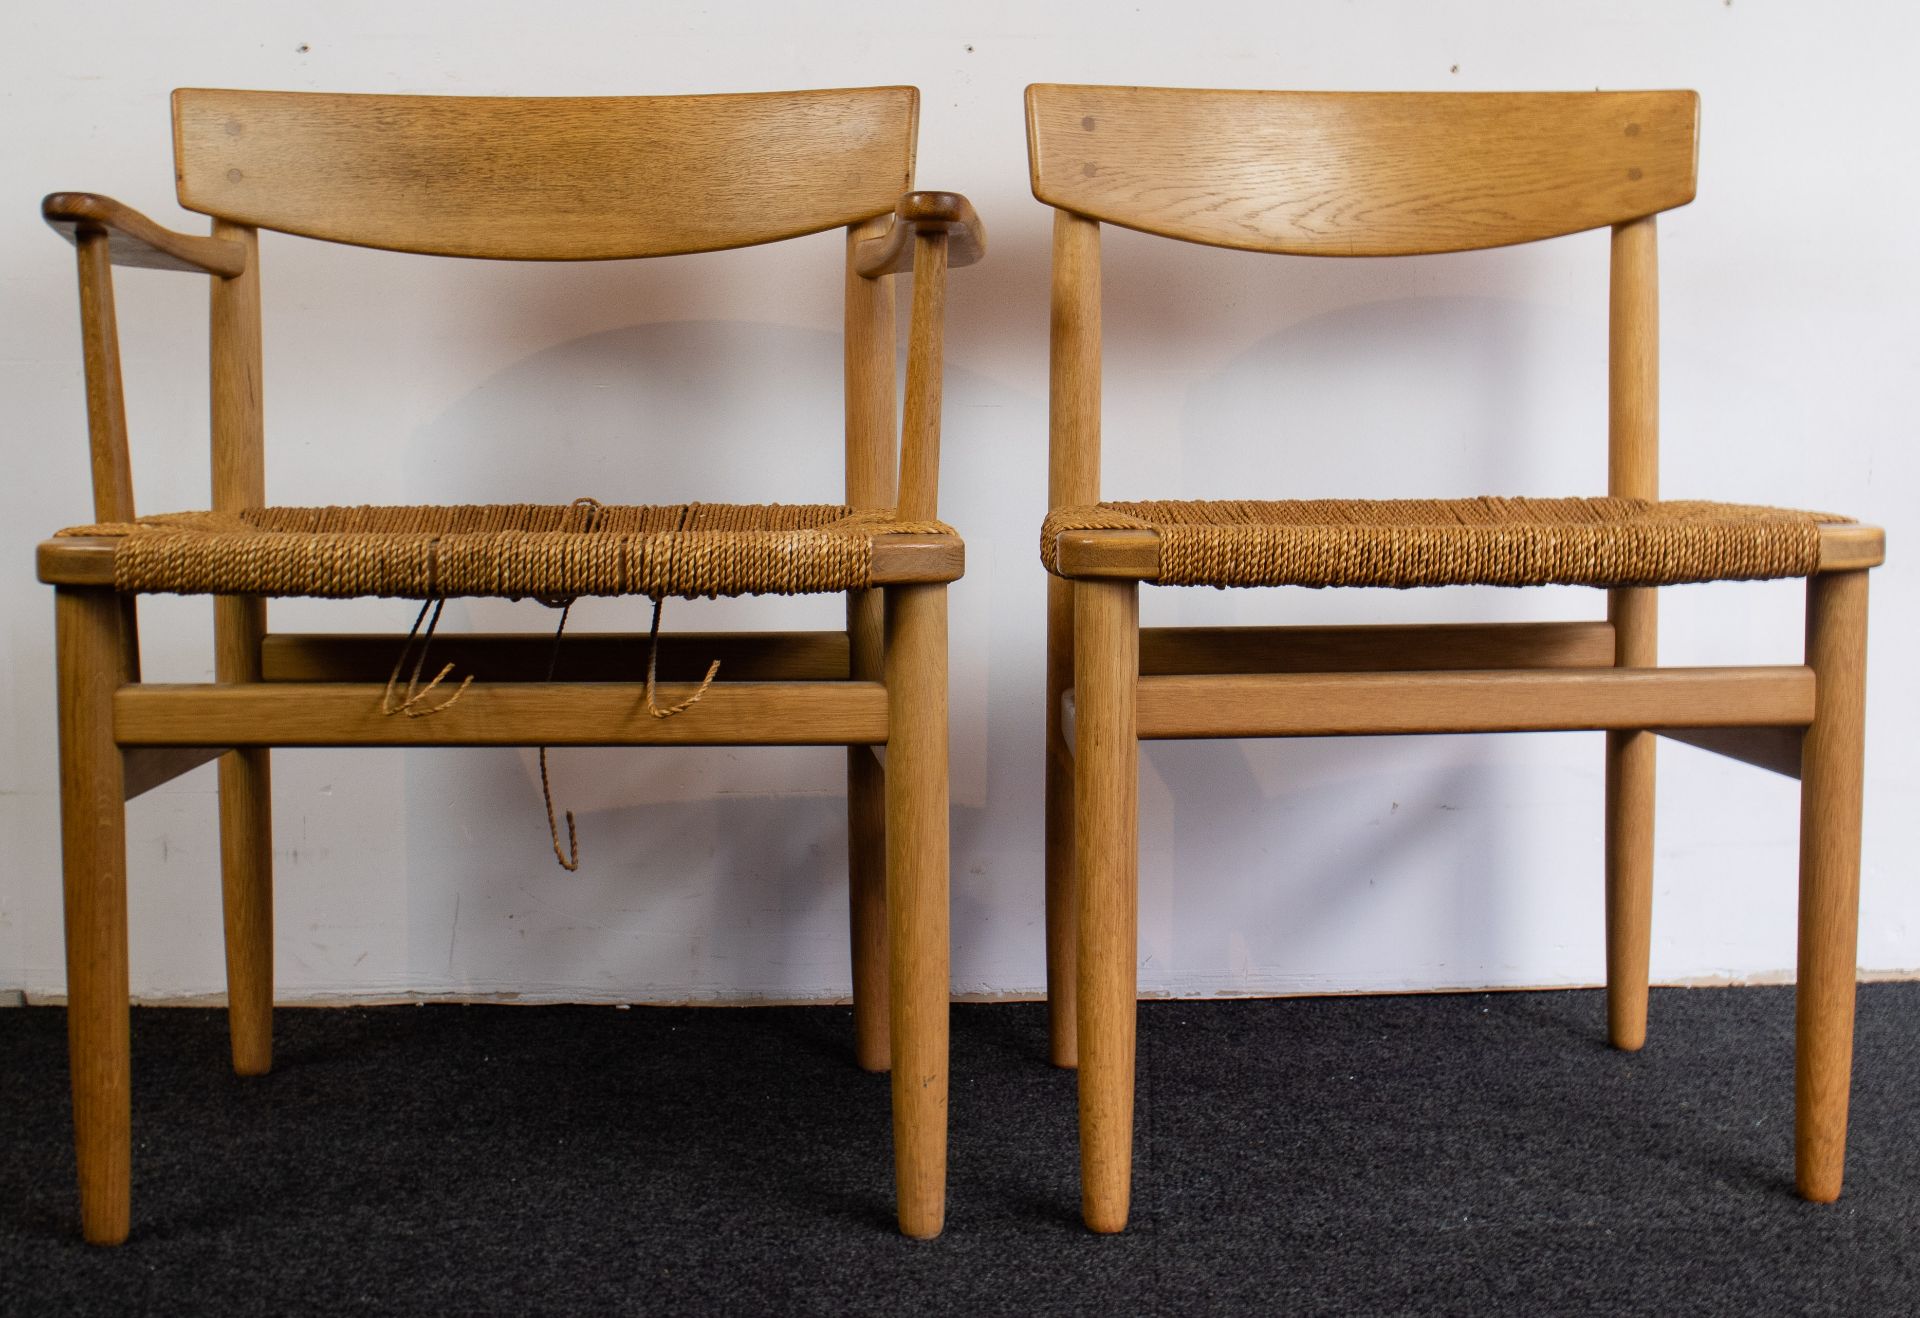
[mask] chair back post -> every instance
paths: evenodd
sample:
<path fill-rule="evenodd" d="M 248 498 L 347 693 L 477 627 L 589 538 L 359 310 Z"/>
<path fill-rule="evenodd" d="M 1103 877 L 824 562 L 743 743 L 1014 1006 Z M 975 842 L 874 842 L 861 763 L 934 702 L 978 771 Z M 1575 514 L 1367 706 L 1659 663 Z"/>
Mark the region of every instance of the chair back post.
<path fill-rule="evenodd" d="M 1650 215 L 1611 227 L 1609 375 L 1609 493 L 1615 497 L 1658 498 L 1658 310 L 1656 217 Z"/>
<path fill-rule="evenodd" d="M 212 508 L 217 511 L 235 511 L 264 505 L 264 474 L 260 298 L 257 231 L 254 227 L 215 218 L 213 236 L 242 243 L 246 250 L 246 268 L 239 276 L 212 281 L 210 323 Z"/>
<path fill-rule="evenodd" d="M 1658 499 L 1658 303 L 1656 218 L 1650 215 L 1613 225 L 1611 237 L 1609 351 L 1609 494 L 1615 497 Z M 1646 588 L 1613 590 L 1609 596 L 1609 615 L 1616 628 L 1616 665 L 1649 668 L 1657 663 L 1657 591 Z"/>
<path fill-rule="evenodd" d="M 76 233 L 76 245 L 90 448 L 90 460 L 95 520 L 101 522 L 128 522 L 135 516 L 108 236 L 105 232 Z"/>
<path fill-rule="evenodd" d="M 217 511 L 237 511 L 265 505 L 261 327 L 257 229 L 251 226 L 215 218 L 213 236 L 242 243 L 246 252 L 246 268 L 239 276 L 212 281 L 210 325 L 211 406 L 211 507 Z M 219 596 L 214 601 L 216 678 L 224 682 L 260 680 L 261 646 L 266 624 L 265 600 L 257 596 Z M 223 791 L 230 774 L 223 763 Z M 254 758 L 264 762 L 264 752 L 253 752 Z"/>
<path fill-rule="evenodd" d="M 1050 352 L 1050 433 L 1049 506 L 1053 508 L 1098 502 L 1100 494 L 1101 390 L 1101 280 L 1099 223 L 1064 209 L 1055 209 L 1051 285 Z"/>
<path fill-rule="evenodd" d="M 855 265 L 859 243 L 886 233 L 891 216 L 884 215 L 850 225 L 847 232 L 844 333 L 846 503 L 857 508 L 881 508 L 893 504 L 896 478 L 895 319 L 895 279 L 890 274 L 870 279 L 858 275 Z"/>
<path fill-rule="evenodd" d="M 942 339 L 948 236 L 943 232 L 915 233 L 914 284 L 910 323 L 905 405 L 901 441 L 897 517 L 903 521 L 931 521 L 937 514 L 942 385 Z"/>

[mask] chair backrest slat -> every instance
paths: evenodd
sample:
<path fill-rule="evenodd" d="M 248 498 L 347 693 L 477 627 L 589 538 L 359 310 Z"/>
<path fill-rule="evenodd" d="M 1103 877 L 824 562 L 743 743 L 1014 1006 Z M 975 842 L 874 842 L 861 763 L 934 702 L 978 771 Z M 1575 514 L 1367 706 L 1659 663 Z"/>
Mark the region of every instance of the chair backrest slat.
<path fill-rule="evenodd" d="M 912 184 L 918 94 L 911 86 L 781 93 L 670 97 L 522 98 L 351 95 L 182 89 L 173 96 L 178 199 L 184 207 L 241 224 L 357 245 L 428 254 L 521 259 L 612 259 L 717 250 L 798 236 L 883 215 Z"/>
<path fill-rule="evenodd" d="M 1033 194 L 1044 203 L 1114 224 L 1193 242 L 1269 252 L 1314 255 L 1403 255 L 1495 247 L 1621 223 L 1687 203 L 1694 196 L 1698 99 L 1691 91 L 1592 93 L 1326 93 L 1036 85 L 1027 90 Z"/>

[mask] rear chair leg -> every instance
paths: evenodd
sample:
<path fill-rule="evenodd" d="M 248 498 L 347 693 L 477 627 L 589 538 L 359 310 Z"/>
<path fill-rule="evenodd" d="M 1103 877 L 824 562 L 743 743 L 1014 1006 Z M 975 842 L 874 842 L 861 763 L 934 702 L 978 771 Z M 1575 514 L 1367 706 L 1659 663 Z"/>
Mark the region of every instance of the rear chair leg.
<path fill-rule="evenodd" d="M 222 882 L 232 1064 L 237 1075 L 257 1075 L 269 1072 L 272 1060 L 273 948 L 272 865 L 269 752 L 263 747 L 227 752 L 218 764 Z M 248 597 L 215 597 L 216 675 L 219 682 L 256 682 L 261 680 L 260 647 L 265 621 L 264 600 Z"/>
<path fill-rule="evenodd" d="M 886 1072 L 890 1067 L 887 904 L 886 891 L 886 772 L 870 746 L 855 746 L 848 749 L 849 879 L 853 1006 L 857 1065 L 870 1072 Z"/>
<path fill-rule="evenodd" d="M 1136 705 L 1138 662 L 1137 583 L 1085 580 L 1074 583 L 1076 648 L 1075 868 L 1079 894 L 1078 979 L 1079 1100 L 1083 1217 L 1093 1231 L 1108 1233 L 1123 1230 L 1129 1213 L 1137 1011 L 1137 832 L 1138 752 Z"/>
<path fill-rule="evenodd" d="M 120 599 L 108 590 L 61 588 L 56 591 L 60 769 L 70 1063 L 76 1155 L 83 1235 L 90 1244 L 118 1244 L 126 1239 L 130 1220 L 130 1072 L 123 758 L 113 732 L 113 694 L 128 674 Z"/>
<path fill-rule="evenodd" d="M 1613 1047 L 1633 1051 L 1644 1046 L 1647 1028 L 1655 814 L 1655 733 L 1631 730 L 1606 732 L 1605 907 L 1608 1035 Z M 1628 667 L 1653 667 L 1656 663 L 1657 590 L 1643 588 L 1610 592 L 1609 612 L 1616 629 L 1616 665 Z"/>
<path fill-rule="evenodd" d="M 887 587 L 885 667 L 890 726 L 886 775 L 886 902 L 890 950 L 892 1089 L 898 1213 L 901 1230 L 911 1237 L 932 1238 L 943 1228 L 948 1104 L 949 949 L 947 620 L 945 584 Z"/>
<path fill-rule="evenodd" d="M 886 818 L 885 769 L 873 747 L 848 747 L 849 892 L 853 1006 L 857 1065 L 870 1072 L 887 1072 L 890 1064 L 885 822 Z M 850 677 L 858 681 L 884 681 L 884 605 L 879 589 L 849 592 L 847 604 Z"/>
<path fill-rule="evenodd" d="M 1074 870 L 1074 752 L 1063 727 L 1062 700 L 1073 684 L 1073 582 L 1049 576 L 1045 730 L 1045 925 L 1050 1057 L 1053 1065 L 1072 1069 L 1079 1064 L 1076 1011 L 1078 896 Z"/>
<path fill-rule="evenodd" d="M 1866 571 L 1814 575 L 1808 582 L 1807 662 L 1817 677 L 1815 715 L 1803 742 L 1798 974 L 1796 996 L 1796 1184 L 1803 1198 L 1829 1203 L 1839 1197 L 1843 1178 L 1855 1007 L 1864 727 L 1867 594 Z"/>

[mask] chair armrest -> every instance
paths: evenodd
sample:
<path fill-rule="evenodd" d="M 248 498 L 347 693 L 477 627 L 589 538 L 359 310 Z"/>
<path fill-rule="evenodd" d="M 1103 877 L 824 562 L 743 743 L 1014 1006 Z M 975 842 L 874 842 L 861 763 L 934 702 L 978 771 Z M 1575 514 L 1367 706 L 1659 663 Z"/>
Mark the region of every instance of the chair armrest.
<path fill-rule="evenodd" d="M 948 237 L 948 268 L 955 268 L 973 264 L 983 258 L 986 248 L 986 231 L 970 202 L 958 193 L 921 191 L 904 194 L 897 205 L 888 231 L 860 243 L 855 262 L 856 272 L 867 279 L 907 271 L 912 267 L 915 235 L 943 233 Z"/>
<path fill-rule="evenodd" d="M 229 279 L 244 272 L 247 254 L 243 245 L 226 239 L 184 234 L 169 230 L 132 208 L 107 197 L 86 193 L 61 192 L 48 195 L 42 202 L 42 213 L 48 224 L 77 246 L 84 235 L 105 234 L 110 237 L 109 250 L 113 264 L 133 267 L 201 272 Z"/>

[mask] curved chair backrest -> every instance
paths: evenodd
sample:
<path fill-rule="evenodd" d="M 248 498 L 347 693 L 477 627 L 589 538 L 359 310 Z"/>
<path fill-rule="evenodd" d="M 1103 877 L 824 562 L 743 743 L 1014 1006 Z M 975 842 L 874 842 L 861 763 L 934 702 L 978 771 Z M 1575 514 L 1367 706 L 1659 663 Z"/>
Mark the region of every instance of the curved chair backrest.
<path fill-rule="evenodd" d="M 544 260 L 611 259 L 710 251 L 783 239 L 858 222 L 889 212 L 912 183 L 918 92 L 909 86 L 864 89 L 670 97 L 516 98 L 356 95 L 181 89 L 173 97 L 178 199 L 183 207 L 238 224 L 363 246 L 437 255 Z"/>
<path fill-rule="evenodd" d="M 1346 93 L 1194 90 L 1041 84 L 1027 89 L 1032 192 L 1042 202 L 1097 220 L 1191 242 L 1268 252 L 1313 255 L 1400 255 L 1476 249 L 1525 242 L 1629 221 L 1685 204 L 1694 197 L 1698 97 L 1691 91 L 1592 93 Z"/>

